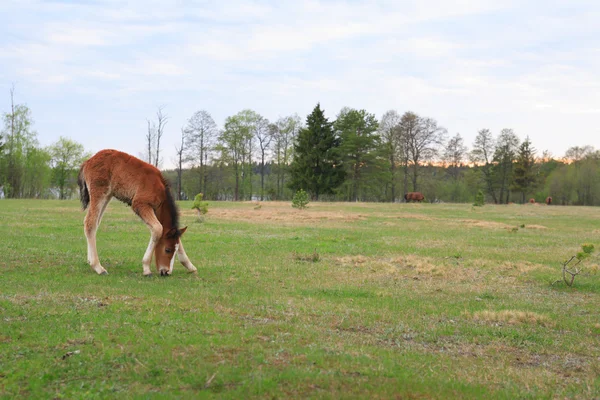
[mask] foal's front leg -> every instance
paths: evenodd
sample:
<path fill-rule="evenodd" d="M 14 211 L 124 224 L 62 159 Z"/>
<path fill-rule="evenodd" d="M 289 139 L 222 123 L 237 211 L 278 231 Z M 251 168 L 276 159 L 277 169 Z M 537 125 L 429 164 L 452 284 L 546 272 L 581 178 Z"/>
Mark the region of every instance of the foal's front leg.
<path fill-rule="evenodd" d="M 133 204 L 132 206 L 136 212 L 148 226 L 150 228 L 151 234 L 150 240 L 146 251 L 142 259 L 143 267 L 143 275 L 148 276 L 152 275 L 150 265 L 154 251 L 154 250 L 162 235 L 162 226 L 156 217 L 153 209 L 148 206 L 138 206 L 136 209 Z"/>
<path fill-rule="evenodd" d="M 188 257 L 184 249 L 181 238 L 179 240 L 177 252 L 178 257 L 183 266 L 191 273 L 196 273 L 197 269 L 192 263 Z"/>
<path fill-rule="evenodd" d="M 99 196 L 93 193 L 89 207 L 84 220 L 84 231 L 87 241 L 87 256 L 88 262 L 93 270 L 98 274 L 106 276 L 107 272 L 102 266 L 99 260 L 96 242 L 96 233 L 104 212 L 111 198 L 107 196 Z"/>

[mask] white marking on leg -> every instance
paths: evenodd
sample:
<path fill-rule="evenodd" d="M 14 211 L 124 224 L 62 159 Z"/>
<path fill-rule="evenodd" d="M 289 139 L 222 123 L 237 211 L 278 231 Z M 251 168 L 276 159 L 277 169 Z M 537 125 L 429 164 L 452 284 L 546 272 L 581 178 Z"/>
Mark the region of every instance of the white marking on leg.
<path fill-rule="evenodd" d="M 192 264 L 185 251 L 182 242 L 180 238 L 179 242 L 179 246 L 177 250 L 177 254 L 180 261 L 189 272 L 196 272 L 197 268 Z"/>
<path fill-rule="evenodd" d="M 151 275 L 150 262 L 151 264 L 152 257 L 156 243 L 153 236 L 151 236 L 147 249 L 143 257 L 143 275 Z"/>
<path fill-rule="evenodd" d="M 92 202 L 84 220 L 84 233 L 86 237 L 88 246 L 88 262 L 94 271 L 99 274 L 107 274 L 107 271 L 101 266 L 98 255 L 96 244 L 96 233 L 100 223 L 103 214 L 110 199 L 109 197 L 102 197 L 96 202 Z M 93 219 L 94 212 L 96 213 L 95 220 L 91 226 L 88 222 L 92 217 Z M 87 227 L 91 228 L 88 233 Z"/>
<path fill-rule="evenodd" d="M 86 237 L 87 241 L 87 249 L 88 257 L 87 255 L 88 262 L 93 270 L 98 274 L 105 274 L 108 272 L 101 266 L 97 252 L 96 243 L 96 230 L 94 229 L 88 233 L 84 227 L 84 233 Z"/>
<path fill-rule="evenodd" d="M 164 229 L 156 217 L 154 210 L 146 205 L 141 204 L 138 206 L 134 199 L 132 203 L 133 210 L 137 209 L 140 217 L 147 225 L 150 228 L 151 236 L 149 244 L 142 260 L 143 266 L 143 275 L 151 275 L 150 265 L 154 251 L 161 238 Z"/>
<path fill-rule="evenodd" d="M 168 274 L 171 275 L 173 270 L 175 258 L 175 253 L 177 253 L 178 252 L 179 244 L 176 244 L 175 246 L 175 250 L 171 259 Z"/>

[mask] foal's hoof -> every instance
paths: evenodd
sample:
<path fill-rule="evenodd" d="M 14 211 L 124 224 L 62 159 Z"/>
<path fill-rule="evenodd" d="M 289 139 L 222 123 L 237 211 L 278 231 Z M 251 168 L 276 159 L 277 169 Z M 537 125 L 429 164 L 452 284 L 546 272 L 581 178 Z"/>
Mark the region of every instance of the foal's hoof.
<path fill-rule="evenodd" d="M 150 274 L 143 274 L 144 277 L 152 277 L 153 276 L 152 273 L 148 273 Z"/>
<path fill-rule="evenodd" d="M 105 269 L 105 271 L 103 271 L 99 274 L 102 275 L 108 275 L 108 273 Z"/>

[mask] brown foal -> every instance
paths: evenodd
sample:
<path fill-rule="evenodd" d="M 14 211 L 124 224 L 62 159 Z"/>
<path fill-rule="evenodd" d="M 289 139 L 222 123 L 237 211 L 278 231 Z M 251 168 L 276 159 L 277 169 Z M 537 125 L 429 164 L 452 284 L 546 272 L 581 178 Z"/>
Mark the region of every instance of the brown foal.
<path fill-rule="evenodd" d="M 179 260 L 190 273 L 198 271 L 185 252 L 181 238 L 187 227 L 178 229 L 178 211 L 167 182 L 157 168 L 131 155 L 115 150 L 102 150 L 83 163 L 79 173 L 78 181 L 83 209 L 88 209 L 84 222 L 84 231 L 88 246 L 88 261 L 92 269 L 99 274 L 108 274 L 99 261 L 96 245 L 96 232 L 109 201 L 114 197 L 131 206 L 133 210 L 148 226 L 151 232 L 150 241 L 142 260 L 143 275 L 151 275 L 150 264 L 154 253 L 157 270 L 162 277 L 172 274 L 175 253 L 177 253 Z"/>

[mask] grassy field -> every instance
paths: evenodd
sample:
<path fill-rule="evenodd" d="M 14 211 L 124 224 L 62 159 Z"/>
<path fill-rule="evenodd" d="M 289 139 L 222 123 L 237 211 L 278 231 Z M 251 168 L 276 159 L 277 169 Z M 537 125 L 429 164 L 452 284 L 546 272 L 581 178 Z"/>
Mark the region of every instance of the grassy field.
<path fill-rule="evenodd" d="M 189 203 L 181 203 L 182 222 L 190 227 L 184 237 L 186 251 L 199 270 L 192 276 L 177 262 L 172 278 L 142 277 L 141 259 L 150 237 L 146 227 L 123 203 L 111 202 L 98 233 L 98 250 L 109 276 L 97 276 L 86 263 L 86 246 L 82 224 L 84 214 L 75 201 L 1 200 L 0 209 L 0 397 L 67 398 L 195 397 L 248 398 L 583 398 L 600 398 L 600 274 L 578 275 L 573 288 L 551 283 L 561 278 L 561 262 L 577 252 L 583 242 L 600 245 L 600 208 L 523 205 L 473 207 L 469 205 L 311 203 L 309 210 L 294 210 L 289 203 L 211 203 L 206 222 L 197 223 Z"/>

